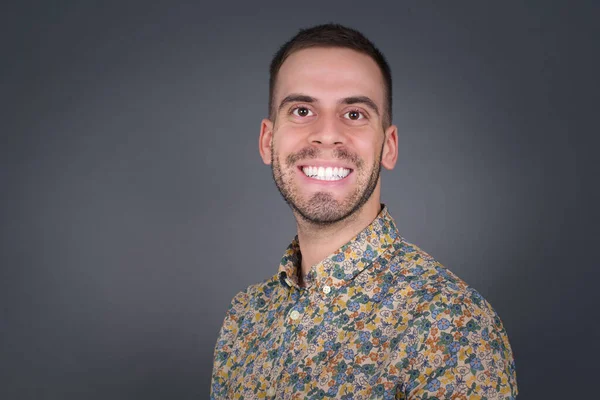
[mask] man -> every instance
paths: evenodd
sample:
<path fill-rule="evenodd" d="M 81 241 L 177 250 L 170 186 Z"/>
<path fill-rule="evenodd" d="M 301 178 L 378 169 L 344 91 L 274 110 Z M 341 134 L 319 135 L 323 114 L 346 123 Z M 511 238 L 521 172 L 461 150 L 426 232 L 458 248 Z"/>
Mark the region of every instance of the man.
<path fill-rule="evenodd" d="M 380 168 L 393 169 L 399 152 L 397 127 L 391 124 L 391 73 L 383 55 L 361 33 L 343 26 L 330 24 L 302 30 L 281 48 L 271 63 L 269 118 L 262 120 L 259 143 L 262 160 L 271 166 L 275 183 L 297 220 L 297 236 L 288 247 L 275 276 L 236 295 L 228 310 L 216 345 L 211 391 L 212 399 L 322 399 L 513 399 L 517 393 L 515 369 L 508 337 L 497 314 L 483 297 L 422 250 L 401 237 L 386 207 L 380 203 Z"/>

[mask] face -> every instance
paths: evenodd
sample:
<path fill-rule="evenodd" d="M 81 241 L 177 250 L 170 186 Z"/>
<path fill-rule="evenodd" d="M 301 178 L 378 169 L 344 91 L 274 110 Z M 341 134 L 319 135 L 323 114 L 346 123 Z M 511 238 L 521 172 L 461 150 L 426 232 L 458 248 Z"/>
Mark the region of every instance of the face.
<path fill-rule="evenodd" d="M 311 48 L 298 51 L 289 56 L 280 69 L 275 87 L 273 120 L 263 120 L 261 127 L 260 148 L 263 161 L 272 166 L 273 178 L 281 194 L 297 215 L 304 220 L 317 224 L 330 224 L 341 221 L 360 212 L 366 205 L 379 206 L 380 179 L 379 174 L 382 165 L 389 169 L 393 168 L 397 155 L 397 135 L 395 126 L 391 126 L 384 131 L 382 121 L 385 108 L 385 94 L 383 77 L 376 63 L 368 56 L 349 49 L 335 48 Z"/>

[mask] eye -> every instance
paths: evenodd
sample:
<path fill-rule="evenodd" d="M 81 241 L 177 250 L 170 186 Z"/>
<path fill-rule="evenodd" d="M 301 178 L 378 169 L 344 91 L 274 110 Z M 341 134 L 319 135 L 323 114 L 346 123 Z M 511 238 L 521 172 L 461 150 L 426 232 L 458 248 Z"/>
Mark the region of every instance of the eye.
<path fill-rule="evenodd" d="M 345 118 L 352 120 L 360 120 L 366 118 L 364 114 L 358 110 L 353 110 L 346 112 L 344 115 Z"/>
<path fill-rule="evenodd" d="M 292 109 L 292 114 L 299 117 L 305 117 L 312 116 L 313 114 L 311 110 L 306 107 L 294 107 L 296 108 Z"/>

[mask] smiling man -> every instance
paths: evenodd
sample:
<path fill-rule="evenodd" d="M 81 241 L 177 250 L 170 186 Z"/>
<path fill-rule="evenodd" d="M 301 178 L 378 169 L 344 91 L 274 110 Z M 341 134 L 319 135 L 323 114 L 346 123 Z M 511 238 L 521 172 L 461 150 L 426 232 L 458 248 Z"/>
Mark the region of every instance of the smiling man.
<path fill-rule="evenodd" d="M 297 235 L 283 256 L 275 276 L 236 295 L 229 307 L 216 344 L 211 391 L 212 399 L 323 399 L 513 399 L 517 396 L 516 374 L 510 345 L 501 321 L 489 303 L 475 290 L 418 247 L 402 238 L 386 206 L 380 203 L 380 168 L 393 169 L 398 157 L 398 131 L 392 123 L 392 90 L 390 69 L 383 55 L 358 31 L 330 23 L 301 31 L 278 51 L 271 63 L 269 117 L 261 122 L 259 149 L 264 162 L 271 165 L 275 184 L 292 210 L 297 223 Z"/>

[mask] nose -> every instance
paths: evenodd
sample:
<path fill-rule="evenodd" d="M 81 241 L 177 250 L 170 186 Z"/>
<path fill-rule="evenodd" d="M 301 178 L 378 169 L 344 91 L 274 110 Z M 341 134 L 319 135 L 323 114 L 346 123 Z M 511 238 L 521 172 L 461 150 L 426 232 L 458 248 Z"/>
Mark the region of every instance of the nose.
<path fill-rule="evenodd" d="M 327 146 L 337 146 L 345 144 L 345 136 L 342 124 L 335 115 L 326 115 L 322 114 L 317 123 L 313 125 L 313 129 L 308 138 L 309 142 L 312 144 Z"/>

